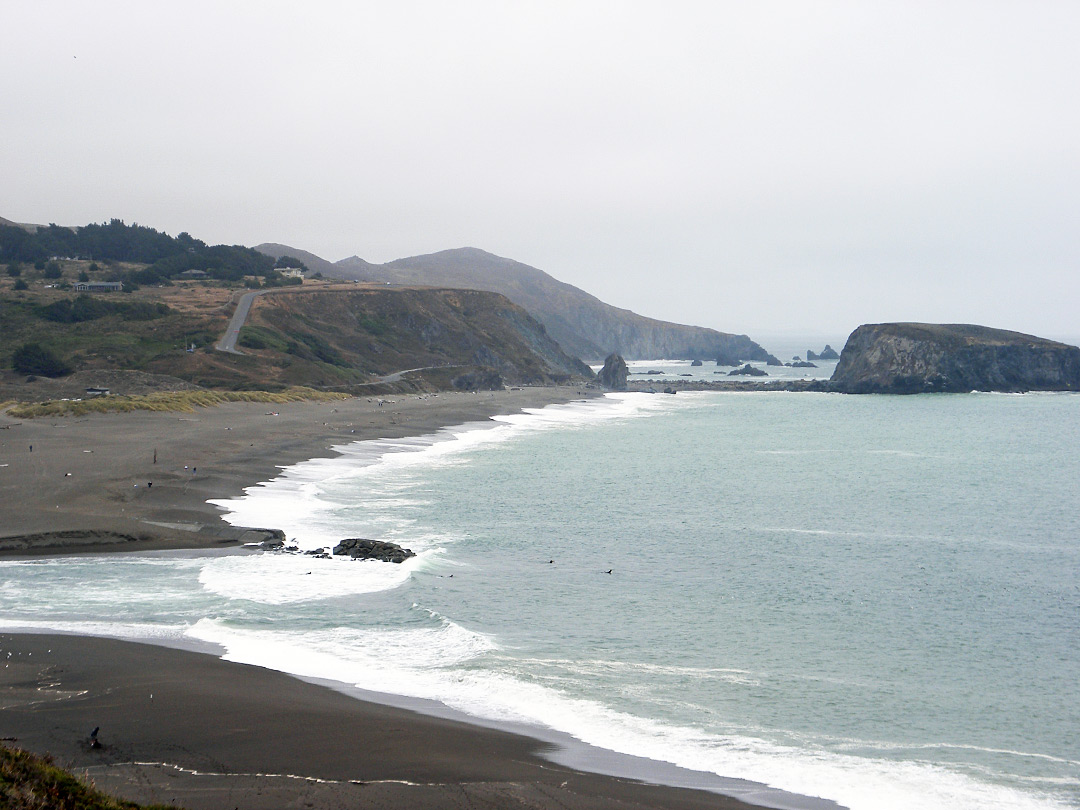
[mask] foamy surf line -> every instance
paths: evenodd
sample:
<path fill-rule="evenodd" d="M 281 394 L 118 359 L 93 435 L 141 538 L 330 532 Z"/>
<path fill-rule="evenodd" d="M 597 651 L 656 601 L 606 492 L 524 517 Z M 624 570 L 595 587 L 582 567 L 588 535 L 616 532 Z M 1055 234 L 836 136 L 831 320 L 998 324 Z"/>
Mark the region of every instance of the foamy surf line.
<path fill-rule="evenodd" d="M 741 732 L 724 735 L 617 711 L 601 702 L 574 698 L 555 689 L 546 689 L 488 659 L 498 642 L 433 613 L 405 628 L 331 626 L 315 631 L 263 630 L 282 623 L 268 621 L 238 627 L 227 619 L 203 618 L 182 629 L 184 639 L 225 650 L 226 659 L 256 664 L 310 680 L 335 684 L 344 691 L 374 690 L 358 696 L 394 705 L 388 694 L 395 691 L 408 707 L 431 714 L 456 710 L 476 724 L 504 727 L 563 746 L 559 761 L 578 768 L 679 786 L 698 786 L 775 807 L 833 807 L 831 802 L 800 798 L 797 794 L 826 795 L 858 810 L 890 810 L 894 808 L 1040 808 L 1065 806 L 965 776 L 928 762 L 842 755 L 813 745 L 783 746 Z M 399 566 L 365 565 L 281 555 L 254 555 L 199 566 L 198 582 L 206 592 L 240 603 L 246 613 L 249 603 L 279 605 L 303 591 L 298 602 L 398 586 L 377 581 L 383 571 L 399 577 L 409 569 Z M 438 441 L 432 437 L 384 442 L 372 455 L 372 465 L 389 475 L 368 473 L 365 483 L 380 489 L 380 497 L 406 503 L 410 497 L 389 474 L 428 464 L 461 463 L 466 453 L 428 451 Z M 695 403 L 689 396 L 655 397 L 640 395 L 628 399 L 633 408 L 584 420 L 574 412 L 556 415 L 563 425 L 545 424 L 532 419 L 541 411 L 507 419 L 525 421 L 519 429 L 569 428 L 619 416 L 641 416 Z M 506 425 L 501 422 L 448 427 L 446 443 L 459 441 L 454 431 L 490 433 Z M 343 581 L 353 574 L 376 577 L 375 588 L 359 588 Z M 720 773 L 750 780 L 733 789 Z M 521 433 L 509 433 L 501 439 L 473 436 L 493 445 Z M 437 554 L 437 536 L 421 556 Z M 716 394 L 702 394 L 699 403 L 716 402 Z M 326 572 L 322 583 L 306 572 Z M 768 790 L 763 782 L 791 792 Z M 132 628 L 135 638 L 149 628 Z M 83 632 L 105 628 L 71 627 Z M 218 616 L 213 607 L 201 616 Z M 278 619 L 276 610 L 262 615 Z M 613 397 L 615 408 L 626 403 Z M 181 628 L 171 625 L 166 636 Z"/>
<path fill-rule="evenodd" d="M 369 700 L 519 733 L 558 746 L 547 758 L 573 768 L 668 785 L 710 790 L 768 807 L 801 810 L 847 807 L 853 810 L 907 810 L 915 806 L 929 810 L 1045 810 L 1070 806 L 1052 799 L 984 781 L 928 761 L 855 756 L 811 744 L 798 748 L 742 734 L 723 735 L 628 714 L 593 700 L 569 697 L 557 690 L 516 677 L 510 672 L 476 667 L 477 660 L 499 649 L 494 639 L 433 614 L 430 628 L 399 630 L 335 628 L 322 633 L 237 631 L 218 621 L 202 621 L 189 631 L 191 637 L 225 648 L 225 660 L 268 667 Z"/>
<path fill-rule="evenodd" d="M 315 458 L 283 468 L 276 478 L 245 488 L 242 496 L 230 499 L 212 499 L 207 502 L 225 511 L 221 518 L 232 525 L 279 528 L 304 551 L 331 546 L 342 539 L 339 521 L 329 516 L 347 505 L 362 513 L 363 499 L 357 500 L 355 493 L 360 489 L 379 501 L 379 505 L 408 505 L 407 499 L 394 504 L 392 499 L 401 492 L 394 478 L 424 467 L 463 463 L 469 453 L 534 432 L 579 428 L 615 419 L 643 417 L 666 411 L 692 400 L 688 397 L 680 403 L 646 394 L 632 393 L 525 409 L 519 413 L 494 416 L 489 420 L 445 427 L 433 433 L 408 438 L 363 440 L 332 447 L 333 456 Z M 347 502 L 340 494 L 348 491 Z"/>

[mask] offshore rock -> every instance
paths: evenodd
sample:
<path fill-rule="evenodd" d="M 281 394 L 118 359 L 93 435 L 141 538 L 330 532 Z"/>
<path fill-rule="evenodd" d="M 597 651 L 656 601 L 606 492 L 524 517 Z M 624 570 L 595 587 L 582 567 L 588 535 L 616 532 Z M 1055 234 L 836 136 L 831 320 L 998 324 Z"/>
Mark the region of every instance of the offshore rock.
<path fill-rule="evenodd" d="M 349 538 L 341 541 L 333 550 L 333 554 L 339 556 L 348 555 L 353 559 L 374 560 L 401 564 L 406 559 L 416 556 L 414 552 L 392 543 L 358 538 Z"/>
<path fill-rule="evenodd" d="M 614 390 L 622 391 L 627 389 L 628 368 L 623 358 L 616 353 L 612 353 L 606 359 L 603 368 L 598 375 L 598 381 L 605 387 Z"/>
<path fill-rule="evenodd" d="M 728 376 L 755 376 L 759 377 L 764 376 L 768 376 L 767 372 L 761 369 L 754 367 L 748 363 L 743 366 L 728 373 Z"/>
<path fill-rule="evenodd" d="M 1080 348 L 1025 334 L 975 325 L 949 324 L 886 323 L 859 326 L 849 337 L 831 381 L 831 389 L 844 393 L 882 393 L 905 394 L 935 392 L 1004 391 L 1080 391 Z"/>
<path fill-rule="evenodd" d="M 699 367 L 703 365 L 703 364 L 702 360 L 698 359 L 694 359 L 691 363 L 691 367 Z"/>
<path fill-rule="evenodd" d="M 820 355 L 819 355 L 813 351 L 808 349 L 806 353 L 806 361 L 811 362 L 821 359 Z M 795 357 L 794 360 L 798 361 L 801 358 Z"/>
<path fill-rule="evenodd" d="M 826 344 L 822 352 L 818 355 L 818 359 L 823 360 L 838 360 L 841 356 L 828 344 Z M 812 359 L 808 355 L 808 359 Z"/>

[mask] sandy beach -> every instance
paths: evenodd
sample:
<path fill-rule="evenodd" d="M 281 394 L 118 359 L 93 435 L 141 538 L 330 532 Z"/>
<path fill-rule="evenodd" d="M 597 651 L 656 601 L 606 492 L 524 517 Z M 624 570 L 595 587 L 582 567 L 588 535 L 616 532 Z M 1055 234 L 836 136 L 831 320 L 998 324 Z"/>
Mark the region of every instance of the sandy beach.
<path fill-rule="evenodd" d="M 175 803 L 188 808 L 423 807 L 722 808 L 750 806 L 713 793 L 647 785 L 630 780 L 579 772 L 542 759 L 545 743 L 527 737 L 365 701 L 273 671 L 221 661 L 216 656 L 149 645 L 86 637 L 7 634 L 0 637 L 0 735 L 10 744 L 51 755 L 112 793 L 134 801 Z M 333 455 L 332 447 L 357 440 L 417 435 L 526 408 L 579 399 L 585 393 L 575 388 L 541 388 L 489 393 L 450 393 L 272 405 L 234 403 L 187 414 L 146 412 L 23 420 L 0 416 L 0 555 L 14 556 L 239 546 L 243 539 L 223 523 L 207 499 L 239 495 L 245 487 L 274 476 L 279 467 L 313 457 Z M 90 748 L 87 735 L 98 725 L 103 748 Z"/>
<path fill-rule="evenodd" d="M 642 784 L 634 781 L 576 771 L 540 758 L 544 744 L 526 737 L 364 701 L 269 670 L 225 662 L 209 655 L 127 642 L 69 636 L 1 634 L 0 639 L 0 734 L 9 744 L 52 754 L 59 763 L 92 780 L 99 788 L 133 801 L 173 803 L 194 810 L 226 808 L 468 808 L 673 808 L 746 808 L 751 806 L 713 793 Z M 89 747 L 89 734 L 97 726 L 101 748 Z"/>
<path fill-rule="evenodd" d="M 188 413 L 140 412 L 19 420 L 0 413 L 0 502 L 4 503 L 0 531 L 0 555 L 92 551 L 207 547 L 239 544 L 241 538 L 219 519 L 220 510 L 205 501 L 241 495 L 243 488 L 274 477 L 281 467 L 314 457 L 332 457 L 334 446 L 360 440 L 427 434 L 445 426 L 485 420 L 494 415 L 579 399 L 586 393 L 582 389 L 546 387 L 493 392 L 359 397 L 337 401 L 276 404 L 232 403 Z"/>

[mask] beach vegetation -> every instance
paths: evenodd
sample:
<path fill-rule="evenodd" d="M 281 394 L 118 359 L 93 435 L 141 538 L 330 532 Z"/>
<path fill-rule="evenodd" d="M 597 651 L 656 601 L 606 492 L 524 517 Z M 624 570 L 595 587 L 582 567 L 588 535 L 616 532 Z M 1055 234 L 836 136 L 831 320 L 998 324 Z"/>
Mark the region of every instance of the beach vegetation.
<path fill-rule="evenodd" d="M 21 278 L 17 278 L 13 285 L 13 290 L 18 291 L 23 291 L 27 290 L 29 286 L 25 280 Z"/>
<path fill-rule="evenodd" d="M 345 393 L 322 391 L 300 386 L 296 386 L 279 392 L 259 391 L 232 391 L 198 390 L 159 392 L 135 396 L 104 396 L 83 400 L 65 400 L 20 404 L 10 407 L 6 413 L 15 418 L 26 419 L 45 416 L 80 416 L 92 413 L 113 413 L 139 411 L 182 412 L 190 413 L 201 407 L 211 407 L 231 402 L 251 402 L 271 404 L 281 404 L 304 401 L 327 401 L 347 399 L 351 396 Z"/>
<path fill-rule="evenodd" d="M 56 765 L 51 757 L 44 757 L 0 743 L 0 807 L 12 810 L 138 810 L 177 810 L 171 806 L 159 805 L 141 805 L 109 796 Z"/>

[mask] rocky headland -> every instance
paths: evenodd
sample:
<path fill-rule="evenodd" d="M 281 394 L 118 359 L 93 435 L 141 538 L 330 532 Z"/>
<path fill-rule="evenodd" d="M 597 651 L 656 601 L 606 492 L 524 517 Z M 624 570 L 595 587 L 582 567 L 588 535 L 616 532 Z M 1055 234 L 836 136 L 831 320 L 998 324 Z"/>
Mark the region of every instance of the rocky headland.
<path fill-rule="evenodd" d="M 876 393 L 907 394 L 933 392 L 1006 391 L 1080 391 L 1080 348 L 1035 336 L 977 325 L 953 324 L 885 323 L 861 325 L 849 337 L 829 385 L 830 390 L 846 393 Z"/>

